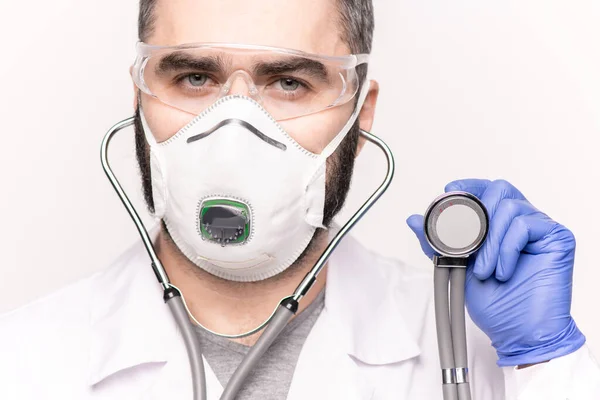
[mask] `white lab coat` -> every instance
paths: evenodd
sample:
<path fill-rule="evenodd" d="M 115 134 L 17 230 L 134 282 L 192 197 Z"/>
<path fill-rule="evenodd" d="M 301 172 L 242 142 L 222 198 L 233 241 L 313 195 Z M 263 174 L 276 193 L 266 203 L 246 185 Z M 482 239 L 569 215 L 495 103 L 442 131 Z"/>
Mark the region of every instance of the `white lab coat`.
<path fill-rule="evenodd" d="M 111 268 L 0 318 L 0 399 L 95 399 L 191 399 L 191 377 L 185 348 L 150 266 L 144 248 L 139 243 L 122 256 Z M 441 381 L 432 304 L 432 274 L 430 269 L 412 267 L 383 258 L 366 250 L 352 238 L 346 238 L 330 261 L 324 308 L 302 349 L 291 385 L 288 399 L 398 400 L 402 399 L 441 400 Z M 522 399 L 527 400 L 600 399 L 600 369 L 585 347 L 572 354 L 535 367 L 517 371 L 495 366 L 496 356 L 486 336 L 471 323 L 469 327 L 470 377 L 474 400 Z M 206 362 L 208 400 L 218 400 L 223 388 Z"/>

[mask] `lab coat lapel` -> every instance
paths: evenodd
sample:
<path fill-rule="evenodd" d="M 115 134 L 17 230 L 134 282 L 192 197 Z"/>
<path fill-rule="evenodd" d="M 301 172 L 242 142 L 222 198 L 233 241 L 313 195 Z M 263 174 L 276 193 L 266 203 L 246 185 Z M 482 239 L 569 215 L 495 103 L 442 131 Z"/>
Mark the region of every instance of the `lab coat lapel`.
<path fill-rule="evenodd" d="M 397 265 L 389 265 L 383 260 L 373 260 L 373 255 L 363 249 L 352 238 L 345 238 L 329 263 L 324 308 L 306 341 L 298 361 L 288 398 L 292 400 L 328 399 L 364 400 L 373 398 L 374 383 L 368 379 L 371 367 L 400 362 L 418 355 L 420 351 L 414 338 L 419 337 L 423 322 L 410 319 L 413 304 L 401 300 L 417 298 L 419 294 L 401 279 L 402 271 Z M 91 315 L 93 335 L 90 351 L 89 384 L 97 388 L 117 385 L 144 376 L 144 383 L 140 390 L 143 399 L 192 398 L 191 376 L 186 350 L 179 331 L 167 307 L 161 300 L 160 288 L 148 264 L 142 248 L 138 245 L 99 280 Z M 208 400 L 219 400 L 223 388 L 205 360 Z"/>
<path fill-rule="evenodd" d="M 384 259 L 374 259 L 374 255 L 366 250 L 351 237 L 346 237 L 340 244 L 337 251 L 330 260 L 327 272 L 327 281 L 324 308 L 306 341 L 298 361 L 288 398 L 292 400 L 315 399 L 342 399 L 349 400 L 370 399 L 374 396 L 375 384 L 371 379 L 373 369 L 383 365 L 398 364 L 418 356 L 421 352 L 416 340 L 421 335 L 424 322 L 416 315 L 423 315 L 418 299 L 425 295 L 402 280 L 403 266 L 391 263 Z"/>
<path fill-rule="evenodd" d="M 108 385 L 115 388 L 121 383 L 120 378 L 127 379 L 126 371 L 136 370 L 132 375 L 147 376 L 151 374 L 152 378 L 139 380 L 141 394 L 140 399 L 162 399 L 166 398 L 192 399 L 191 375 L 186 349 L 179 330 L 162 298 L 161 289 L 153 273 L 141 244 L 137 244 L 118 261 L 113 268 L 105 272 L 97 281 L 91 314 L 92 332 L 92 339 L 90 347 L 90 363 L 89 382 L 91 386 Z M 207 385 L 208 400 L 218 400 L 223 389 L 213 371 L 204 360 Z"/>
<path fill-rule="evenodd" d="M 288 400 L 323 399 L 364 400 L 372 398 L 374 389 L 361 373 L 355 361 L 348 355 L 337 334 L 337 329 L 333 324 L 333 320 L 325 308 L 319 317 L 306 341 L 299 358 L 289 392 Z"/>

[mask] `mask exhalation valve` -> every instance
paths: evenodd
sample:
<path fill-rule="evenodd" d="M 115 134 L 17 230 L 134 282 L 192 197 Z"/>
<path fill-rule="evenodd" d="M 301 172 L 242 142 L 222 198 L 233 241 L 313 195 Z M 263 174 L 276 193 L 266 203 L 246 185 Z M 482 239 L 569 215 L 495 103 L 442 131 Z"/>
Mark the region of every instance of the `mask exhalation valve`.
<path fill-rule="evenodd" d="M 222 246 L 245 243 L 250 236 L 251 222 L 249 207 L 245 204 L 238 201 L 227 199 L 211 199 L 203 202 L 200 207 L 199 220 L 200 233 L 203 240 L 211 241 Z"/>

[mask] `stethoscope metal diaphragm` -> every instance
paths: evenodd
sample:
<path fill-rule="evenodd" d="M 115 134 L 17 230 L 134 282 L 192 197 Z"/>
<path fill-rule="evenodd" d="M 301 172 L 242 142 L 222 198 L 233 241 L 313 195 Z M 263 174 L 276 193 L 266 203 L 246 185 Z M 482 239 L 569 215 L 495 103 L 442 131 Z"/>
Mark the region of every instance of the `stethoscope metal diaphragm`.
<path fill-rule="evenodd" d="M 475 252 L 483 245 L 489 229 L 489 217 L 486 209 L 479 199 L 470 193 L 454 191 L 446 193 L 435 199 L 428 208 L 424 216 L 424 231 L 426 239 L 432 248 L 442 256 L 451 257 L 467 257 Z"/>
<path fill-rule="evenodd" d="M 468 372 L 468 359 L 465 308 L 466 271 L 468 264 L 468 257 L 477 251 L 484 243 L 489 229 L 489 218 L 485 207 L 479 199 L 467 192 L 448 192 L 434 200 L 425 212 L 424 221 L 424 233 L 429 244 L 438 254 L 433 257 L 434 269 L 434 296 L 436 327 L 442 379 L 442 392 L 444 400 L 471 400 Z"/>

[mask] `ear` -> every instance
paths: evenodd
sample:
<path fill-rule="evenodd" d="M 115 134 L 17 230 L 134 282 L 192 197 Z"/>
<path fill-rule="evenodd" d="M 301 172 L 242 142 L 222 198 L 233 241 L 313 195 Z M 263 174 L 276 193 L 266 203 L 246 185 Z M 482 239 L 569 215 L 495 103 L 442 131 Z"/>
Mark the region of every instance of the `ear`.
<path fill-rule="evenodd" d="M 358 117 L 360 129 L 370 132 L 373 124 L 374 119 L 377 100 L 379 92 L 379 85 L 377 81 L 371 79 L 369 90 L 362 108 Z M 366 142 L 366 139 L 360 135 L 356 152 L 356 156 L 357 158 Z"/>

